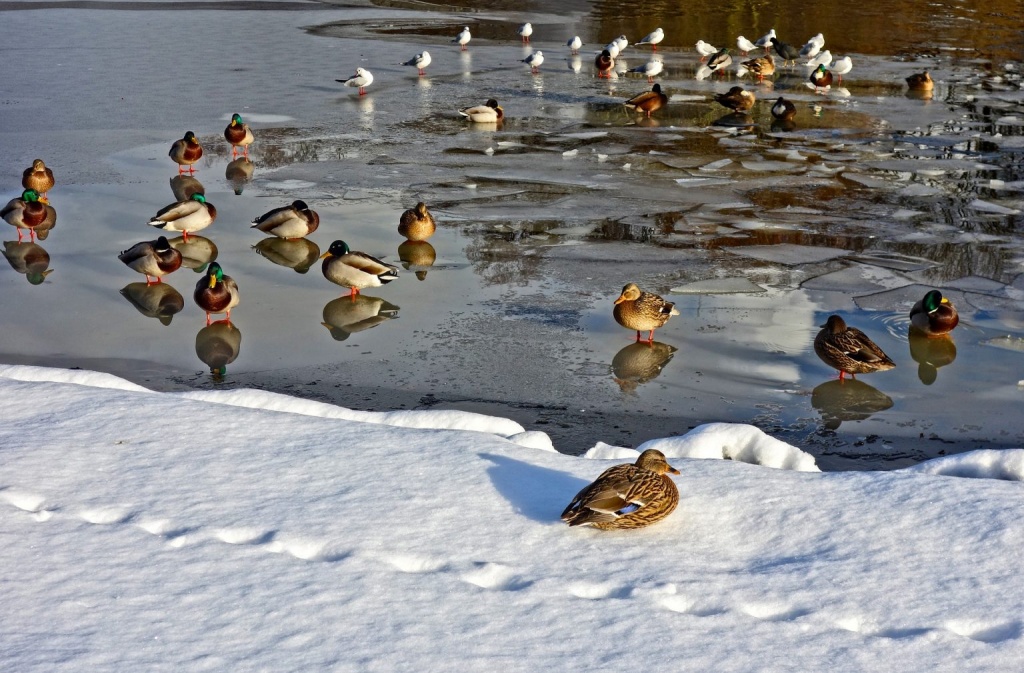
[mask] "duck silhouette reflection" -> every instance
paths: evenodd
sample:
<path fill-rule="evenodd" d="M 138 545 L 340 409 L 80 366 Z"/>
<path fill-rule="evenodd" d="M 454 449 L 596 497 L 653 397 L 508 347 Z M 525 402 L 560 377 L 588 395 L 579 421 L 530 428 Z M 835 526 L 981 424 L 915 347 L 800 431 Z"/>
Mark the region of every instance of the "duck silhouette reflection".
<path fill-rule="evenodd" d="M 208 238 L 194 234 L 186 241 L 180 236 L 169 240 L 170 245 L 182 253 L 182 267 L 193 269 L 198 273 L 202 273 L 208 264 L 216 260 L 219 252 L 215 243 Z"/>
<path fill-rule="evenodd" d="M 661 342 L 654 341 L 650 342 L 635 342 L 619 350 L 614 357 L 612 363 L 613 378 L 623 392 L 634 392 L 639 385 L 647 383 L 659 376 L 663 369 L 670 361 L 678 349 L 674 346 Z"/>
<path fill-rule="evenodd" d="M 918 363 L 918 378 L 925 385 L 931 385 L 937 380 L 938 369 L 950 364 L 956 359 L 957 353 L 956 345 L 949 336 L 930 337 L 919 331 L 911 329 L 908 338 L 911 357 Z"/>
<path fill-rule="evenodd" d="M 50 257 L 47 251 L 38 243 L 29 241 L 5 241 L 3 253 L 8 262 L 15 271 L 26 276 L 27 281 L 33 285 L 40 285 L 53 270 L 49 268 Z"/>
<path fill-rule="evenodd" d="M 226 373 L 226 367 L 237 359 L 240 349 L 241 333 L 237 326 L 227 320 L 218 320 L 200 329 L 196 336 L 195 346 L 197 355 L 202 362 L 209 367 L 214 380 L 221 380 Z"/>
<path fill-rule="evenodd" d="M 139 312 L 148 317 L 157 319 L 165 326 L 170 325 L 173 316 L 184 309 L 184 298 L 176 289 L 167 283 L 148 284 L 144 282 L 132 282 L 121 289 L 120 294 L 134 306 Z"/>
<path fill-rule="evenodd" d="M 399 307 L 380 298 L 362 294 L 350 296 L 346 295 L 328 302 L 323 309 L 323 320 L 322 325 L 328 329 L 335 340 L 344 342 L 351 334 L 372 328 L 384 322 L 398 318 Z"/>
<path fill-rule="evenodd" d="M 300 274 L 305 274 L 319 258 L 321 253 L 319 246 L 314 242 L 304 238 L 294 239 L 284 239 L 273 237 L 268 237 L 260 241 L 252 247 L 258 254 L 275 264 L 293 269 Z"/>
<path fill-rule="evenodd" d="M 255 167 L 255 164 L 247 157 L 240 157 L 228 163 L 225 170 L 225 177 L 236 195 L 241 195 L 245 186 L 252 181 Z"/>
<path fill-rule="evenodd" d="M 398 255 L 403 267 L 408 270 L 412 270 L 420 281 L 425 280 L 427 273 L 426 268 L 432 266 L 436 260 L 436 249 L 428 242 L 407 240 L 398 246 Z"/>
<path fill-rule="evenodd" d="M 751 115 L 743 112 L 732 112 L 721 117 L 712 122 L 712 126 L 735 127 L 748 127 L 754 125 L 754 121 Z"/>
<path fill-rule="evenodd" d="M 830 430 L 837 430 L 843 421 L 854 421 L 865 420 L 874 414 L 893 407 L 893 399 L 872 386 L 858 379 L 834 380 L 820 384 L 812 390 L 811 404 L 821 415 L 825 427 Z"/>
<path fill-rule="evenodd" d="M 170 187 L 174 196 L 177 201 L 185 201 L 190 199 L 195 194 L 205 195 L 205 187 L 197 178 L 187 175 L 177 175 L 170 178 Z"/>

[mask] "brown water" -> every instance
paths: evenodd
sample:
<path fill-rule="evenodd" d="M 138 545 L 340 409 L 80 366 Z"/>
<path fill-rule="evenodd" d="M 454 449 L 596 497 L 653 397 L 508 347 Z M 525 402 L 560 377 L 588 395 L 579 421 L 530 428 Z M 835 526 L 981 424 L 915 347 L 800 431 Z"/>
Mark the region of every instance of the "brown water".
<path fill-rule="evenodd" d="M 826 469 L 898 466 L 947 452 L 1019 445 L 1024 297 L 1022 104 L 1016 15 L 999 3 L 885 7 L 904 24 L 882 30 L 872 8 L 740 3 L 687 8 L 681 19 L 669 3 L 544 6 L 506 15 L 498 3 L 470 12 L 372 8 L 298 12 L 192 8 L 193 28 L 172 45 L 152 38 L 178 24 L 180 11 L 51 10 L 1 5 L 14 30 L 0 57 L 37 79 L 12 91 L 0 108 L 3 198 L 14 197 L 21 169 L 42 155 L 59 175 L 51 197 L 59 223 L 35 248 L 7 244 L 9 268 L 0 269 L 2 360 L 106 369 L 156 388 L 256 386 L 362 408 L 461 408 L 508 416 L 551 434 L 560 450 L 578 452 L 600 441 L 630 445 L 714 421 L 749 422 L 814 453 Z M 119 263 L 115 253 L 155 234 L 143 222 L 193 184 L 175 178 L 166 147 L 186 129 L 194 129 L 209 149 L 195 176 L 221 215 L 186 256 L 197 269 L 215 257 L 241 286 L 242 300 L 229 325 L 208 326 L 190 297 L 199 273 L 184 268 L 166 279 L 174 291 L 139 288 L 140 277 Z M 770 27 L 794 44 L 822 31 L 835 56 L 852 53 L 855 70 L 826 96 L 806 88 L 806 69 L 792 67 L 760 86 L 735 76 L 699 80 L 695 39 L 730 45 L 740 33 L 754 40 Z M 623 32 L 635 40 L 659 24 L 666 30 L 662 84 L 673 99 L 649 120 L 625 113 L 620 101 L 649 86 L 633 74 L 599 82 L 591 69 L 593 49 Z M 897 362 L 897 369 L 840 385 L 810 349 L 818 325 L 833 312 L 869 333 Z M 399 280 L 353 303 L 322 277 L 314 258 L 336 238 L 405 267 Z M 611 318 L 611 302 L 629 280 L 671 298 L 681 310 L 649 346 L 638 345 Z M 963 315 L 952 341 L 908 341 L 907 308 L 931 286 L 942 287 Z M 306 243 L 278 244 L 247 228 L 251 218 L 299 197 L 320 212 L 323 225 Z M 395 231 L 399 214 L 420 199 L 430 204 L 442 225 L 426 247 L 405 245 Z M 250 167 L 231 162 L 219 133 L 235 110 L 249 118 L 258 133 Z M 736 83 L 755 90 L 760 100 L 742 126 L 717 126 L 728 111 L 710 99 Z M 501 126 L 466 125 L 453 110 L 497 96 L 509 116 Z M 515 42 L 515 25 L 529 19 L 547 59 L 536 77 L 519 60 L 529 51 Z M 903 76 L 928 68 L 939 82 L 931 99 L 906 97 Z M 334 83 L 360 64 L 377 78 L 364 98 Z M 799 105 L 794 128 L 775 126 L 767 109 L 779 94 Z M 434 56 L 426 78 L 396 64 L 425 48 Z M 54 67 L 32 69 L 33 40 L 47 43 Z M 588 42 L 577 68 L 563 44 L 576 31 Z M 475 34 L 467 53 L 448 42 L 464 24 Z M 641 66 L 650 55 L 630 48 L 619 61 Z"/>

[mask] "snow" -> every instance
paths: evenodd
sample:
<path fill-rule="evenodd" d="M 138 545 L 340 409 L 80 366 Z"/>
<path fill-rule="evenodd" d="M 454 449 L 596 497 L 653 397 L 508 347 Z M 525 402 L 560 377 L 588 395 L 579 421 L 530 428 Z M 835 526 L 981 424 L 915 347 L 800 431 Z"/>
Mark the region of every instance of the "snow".
<path fill-rule="evenodd" d="M 817 473 L 810 456 L 749 426 L 715 423 L 631 449 L 596 446 L 587 459 L 547 451 L 540 432 L 507 434 L 505 421 L 444 411 L 398 412 L 355 418 L 352 411 L 250 390 L 198 394 L 154 393 L 107 375 L 30 367 L 0 368 L 0 456 L 0 562 L 4 568 L 0 671 L 326 670 L 357 671 L 713 670 L 718 671 L 1016 671 L 1024 654 L 1024 589 L 1015 560 L 1024 540 L 1023 451 L 981 451 L 944 458 L 896 472 Z M 679 470 L 680 506 L 665 522 L 640 531 L 609 532 L 567 528 L 557 517 L 575 493 L 607 467 L 650 447 L 661 448 Z"/>

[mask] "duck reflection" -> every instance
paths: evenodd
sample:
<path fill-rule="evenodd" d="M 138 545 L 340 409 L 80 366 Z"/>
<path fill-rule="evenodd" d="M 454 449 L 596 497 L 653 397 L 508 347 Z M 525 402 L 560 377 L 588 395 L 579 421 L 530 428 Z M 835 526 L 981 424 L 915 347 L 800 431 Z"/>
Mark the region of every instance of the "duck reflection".
<path fill-rule="evenodd" d="M 196 336 L 196 353 L 200 360 L 209 367 L 214 380 L 221 380 L 226 373 L 226 366 L 235 361 L 239 354 L 241 335 L 240 330 L 228 320 L 218 320 L 200 329 Z"/>
<path fill-rule="evenodd" d="M 865 420 L 874 414 L 893 407 L 893 400 L 876 388 L 857 379 L 831 380 L 816 386 L 812 391 L 811 404 L 821 415 L 826 429 L 837 430 L 843 421 L 854 421 Z"/>
<path fill-rule="evenodd" d="M 321 252 L 317 244 L 307 239 L 283 239 L 272 237 L 260 241 L 252 247 L 257 253 L 275 264 L 293 269 L 300 274 L 305 274 L 320 256 Z"/>
<path fill-rule="evenodd" d="M 931 385 L 936 381 L 939 368 L 950 364 L 956 359 L 957 351 L 955 344 L 949 336 L 930 337 L 911 328 L 909 335 L 909 345 L 911 357 L 919 364 L 918 371 L 918 376 L 923 385 Z"/>
<path fill-rule="evenodd" d="M 770 127 L 772 132 L 789 132 L 794 131 L 797 127 L 796 122 L 792 119 L 774 119 Z"/>
<path fill-rule="evenodd" d="M 189 175 L 177 175 L 170 178 L 170 186 L 176 200 L 179 201 L 187 201 L 195 194 L 205 195 L 205 186 L 196 178 Z"/>
<path fill-rule="evenodd" d="M 192 234 L 187 241 L 181 236 L 169 240 L 170 245 L 182 254 L 182 266 L 191 269 L 201 274 L 209 263 L 216 260 L 219 252 L 215 242 L 205 237 Z"/>
<path fill-rule="evenodd" d="M 37 243 L 28 241 L 21 242 L 17 241 L 5 241 L 3 253 L 8 262 L 15 271 L 26 276 L 27 281 L 33 285 L 40 285 L 52 271 L 49 267 L 50 257 L 47 251 Z"/>
<path fill-rule="evenodd" d="M 742 112 L 733 112 L 720 117 L 711 124 L 717 126 L 739 128 L 753 126 L 754 122 L 753 118 L 749 114 Z"/>
<path fill-rule="evenodd" d="M 241 195 L 245 186 L 252 181 L 255 167 L 255 164 L 247 157 L 240 157 L 228 163 L 225 172 L 225 177 L 236 195 Z"/>
<path fill-rule="evenodd" d="M 928 101 L 932 100 L 934 95 L 934 90 L 922 90 L 910 89 L 905 92 L 905 97 L 909 99 Z"/>
<path fill-rule="evenodd" d="M 184 298 L 175 288 L 166 283 L 148 284 L 144 282 L 132 282 L 121 289 L 120 294 L 134 306 L 144 316 L 158 319 L 160 323 L 166 326 L 170 325 L 173 316 L 184 309 Z"/>
<path fill-rule="evenodd" d="M 672 358 L 678 349 L 666 343 L 654 341 L 633 343 L 618 351 L 612 361 L 613 378 L 623 392 L 628 393 L 634 392 L 639 385 L 647 383 L 659 376 L 662 370 Z"/>
<path fill-rule="evenodd" d="M 329 302 L 323 307 L 323 320 L 322 325 L 328 329 L 335 340 L 344 342 L 351 334 L 372 328 L 384 322 L 398 317 L 399 307 L 380 298 L 362 294 L 340 297 Z"/>
<path fill-rule="evenodd" d="M 427 273 L 426 269 L 434 264 L 436 259 L 436 250 L 428 241 L 419 241 L 407 240 L 398 246 L 398 255 L 404 268 L 408 270 L 413 270 L 419 281 L 425 280 Z"/>

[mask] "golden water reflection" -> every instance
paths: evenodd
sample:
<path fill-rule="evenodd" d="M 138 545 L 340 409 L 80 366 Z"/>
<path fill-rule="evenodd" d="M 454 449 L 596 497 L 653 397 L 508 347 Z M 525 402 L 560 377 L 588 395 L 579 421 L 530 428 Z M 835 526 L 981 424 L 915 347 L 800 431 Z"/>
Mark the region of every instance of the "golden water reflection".
<path fill-rule="evenodd" d="M 49 268 L 50 256 L 44 248 L 37 243 L 29 241 L 5 241 L 3 255 L 11 266 L 17 273 L 25 275 L 27 281 L 32 285 L 40 285 L 53 270 Z"/>
<path fill-rule="evenodd" d="M 661 342 L 653 341 L 649 343 L 641 342 L 633 343 L 619 350 L 613 358 L 612 365 L 613 379 L 624 393 L 635 392 L 638 386 L 649 382 L 658 377 L 677 351 L 677 347 Z"/>
<path fill-rule="evenodd" d="M 200 329 L 196 336 L 195 347 L 197 356 L 210 370 L 212 377 L 216 380 L 221 380 L 226 373 L 226 367 L 237 359 L 240 351 L 241 332 L 234 324 L 225 319 L 216 321 Z"/>
<path fill-rule="evenodd" d="M 300 274 L 305 274 L 317 260 L 321 253 L 319 246 L 315 243 L 307 239 L 283 239 L 275 237 L 267 237 L 251 247 L 260 255 L 275 264 L 293 269 Z"/>
<path fill-rule="evenodd" d="M 347 340 L 352 334 L 366 330 L 398 317 L 399 307 L 381 298 L 363 294 L 347 295 L 334 299 L 325 305 L 322 312 L 323 320 L 321 324 L 329 330 L 332 337 L 338 341 Z"/>
<path fill-rule="evenodd" d="M 938 369 L 953 363 L 957 355 L 956 345 L 950 336 L 929 337 L 911 329 L 908 340 L 911 358 L 918 363 L 918 378 L 925 385 L 931 385 L 937 380 Z"/>
<path fill-rule="evenodd" d="M 893 400 L 887 395 L 858 379 L 850 379 L 842 380 L 834 379 L 819 385 L 812 390 L 811 404 L 821 415 L 825 428 L 832 430 L 838 429 L 843 421 L 856 421 L 865 420 L 875 414 L 893 407 Z"/>
<path fill-rule="evenodd" d="M 150 284 L 143 282 L 132 282 L 121 289 L 120 294 L 145 316 L 158 319 L 165 326 L 170 325 L 173 316 L 184 309 L 184 298 L 175 288 L 165 282 L 161 282 Z"/>

